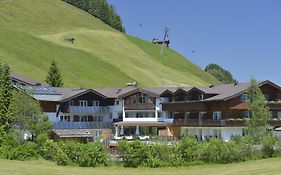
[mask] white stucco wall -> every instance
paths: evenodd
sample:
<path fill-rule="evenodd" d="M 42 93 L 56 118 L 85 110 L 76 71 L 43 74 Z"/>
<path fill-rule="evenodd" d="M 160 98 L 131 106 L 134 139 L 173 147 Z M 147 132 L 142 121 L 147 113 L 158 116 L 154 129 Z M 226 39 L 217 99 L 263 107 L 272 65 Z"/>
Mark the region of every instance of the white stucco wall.
<path fill-rule="evenodd" d="M 224 141 L 230 141 L 232 135 L 238 135 L 242 136 L 243 132 L 242 133 L 242 128 L 238 128 L 238 127 L 233 128 L 211 127 L 183 127 L 181 132 L 183 136 L 184 135 L 196 135 L 199 140 L 206 140 L 206 137 L 215 137 L 215 136 L 219 137 L 219 133 L 217 132 L 220 132 L 221 139 Z"/>
<path fill-rule="evenodd" d="M 46 113 L 48 117 L 48 119 L 52 122 L 58 122 L 60 120 L 59 117 L 56 117 L 56 113 L 54 112 L 52 113 Z"/>
<path fill-rule="evenodd" d="M 242 128 L 222 128 L 221 133 L 222 139 L 225 141 L 230 141 L 231 137 L 231 136 L 238 135 L 242 136 L 243 132 L 242 133 Z"/>

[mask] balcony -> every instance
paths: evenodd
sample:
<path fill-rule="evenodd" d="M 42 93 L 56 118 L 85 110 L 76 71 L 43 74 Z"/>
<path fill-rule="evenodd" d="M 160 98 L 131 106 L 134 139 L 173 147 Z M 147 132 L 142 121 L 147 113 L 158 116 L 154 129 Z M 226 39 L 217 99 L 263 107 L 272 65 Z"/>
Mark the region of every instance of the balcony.
<path fill-rule="evenodd" d="M 270 109 L 271 110 L 281 110 L 281 101 L 279 100 L 277 101 L 270 101 L 269 100 L 268 105 Z"/>
<path fill-rule="evenodd" d="M 281 126 L 281 119 L 273 119 L 269 121 L 269 125 L 274 126 Z"/>
<path fill-rule="evenodd" d="M 186 119 L 188 120 L 182 119 L 174 119 L 174 124 L 175 126 L 188 127 L 242 127 L 246 126 L 246 120 L 242 119 L 232 119 L 220 120 L 204 119 L 200 121 L 201 120 L 195 119 Z M 273 119 L 269 120 L 269 125 L 274 127 L 281 126 L 281 119 Z"/>
<path fill-rule="evenodd" d="M 155 110 L 155 105 L 152 103 L 146 103 L 144 104 L 140 103 L 138 104 L 125 104 L 124 107 L 125 110 Z"/>
<path fill-rule="evenodd" d="M 196 119 L 174 119 L 174 124 L 175 126 L 190 127 L 240 127 L 245 126 L 245 120 L 220 120 L 204 119 L 200 120 Z"/>
<path fill-rule="evenodd" d="M 97 129 L 112 128 L 112 123 L 110 122 L 56 122 L 54 123 L 53 124 L 53 129 Z"/>
<path fill-rule="evenodd" d="M 68 113 L 81 114 L 97 114 L 101 113 L 99 114 L 109 113 L 109 109 L 108 107 L 100 106 L 69 106 L 67 110 Z"/>

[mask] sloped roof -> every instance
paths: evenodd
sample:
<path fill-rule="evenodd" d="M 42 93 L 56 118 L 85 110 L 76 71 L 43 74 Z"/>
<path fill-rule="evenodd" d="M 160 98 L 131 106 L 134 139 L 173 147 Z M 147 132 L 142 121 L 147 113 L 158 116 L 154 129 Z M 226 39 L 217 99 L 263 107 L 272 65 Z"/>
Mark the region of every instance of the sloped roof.
<path fill-rule="evenodd" d="M 15 80 L 20 81 L 28 85 L 35 86 L 41 86 L 41 83 L 39 81 L 35 80 L 32 79 L 19 74 L 14 72 L 11 72 L 10 75 L 11 78 Z"/>
<path fill-rule="evenodd" d="M 127 93 L 138 88 L 134 87 L 135 86 L 127 86 L 129 87 L 119 88 L 95 88 L 94 90 L 106 96 L 108 97 L 106 98 L 119 98 L 117 97 L 123 94 Z"/>
<path fill-rule="evenodd" d="M 184 87 L 170 87 L 148 88 L 127 87 L 119 88 L 104 88 L 88 89 L 62 88 L 57 88 L 47 87 L 52 90 L 52 94 L 47 94 L 48 95 L 59 95 L 62 97 L 57 101 L 64 101 L 74 97 L 82 95 L 86 93 L 91 92 L 98 94 L 106 98 L 123 98 L 129 95 L 133 94 L 137 92 L 142 92 L 152 96 L 157 97 L 161 96 L 161 94 L 165 92 L 169 92 L 174 94 L 178 90 L 180 89 L 188 93 L 192 90 L 197 90 L 203 93 L 208 94 L 214 94 L 214 96 L 203 100 L 205 101 L 228 100 L 241 94 L 245 92 L 251 83 L 239 83 L 235 84 L 224 84 L 208 86 Z M 267 80 L 268 81 L 260 81 L 259 84 L 261 86 L 265 84 L 269 84 L 281 90 L 281 87 L 276 84 L 272 82 Z M 38 86 L 39 89 L 45 89 Z M 58 98 L 58 96 L 55 97 Z"/>

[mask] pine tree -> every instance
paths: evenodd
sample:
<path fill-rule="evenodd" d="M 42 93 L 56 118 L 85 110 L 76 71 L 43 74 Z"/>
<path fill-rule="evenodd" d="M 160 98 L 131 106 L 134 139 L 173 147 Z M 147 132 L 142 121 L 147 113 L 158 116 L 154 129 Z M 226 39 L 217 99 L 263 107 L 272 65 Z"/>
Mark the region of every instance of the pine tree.
<path fill-rule="evenodd" d="M 8 128 L 10 124 L 10 120 L 7 114 L 9 106 L 11 101 L 13 88 L 12 83 L 12 81 L 10 75 L 10 69 L 8 65 L 6 64 L 3 66 L 0 65 L 0 126 L 4 126 L 5 130 L 6 129 Z"/>
<path fill-rule="evenodd" d="M 48 73 L 46 80 L 46 84 L 47 82 L 50 86 L 55 87 L 62 87 L 63 85 L 64 84 L 58 68 L 55 61 L 52 61 L 51 66 Z"/>
<path fill-rule="evenodd" d="M 259 87 L 259 86 L 258 82 L 254 79 L 252 79 L 249 87 L 247 91 L 248 98 L 249 102 L 249 106 L 250 118 L 247 122 L 247 127 L 249 135 L 252 136 L 255 141 L 258 142 L 265 136 L 268 125 L 270 114 L 269 109 L 266 103 L 265 98 Z"/>

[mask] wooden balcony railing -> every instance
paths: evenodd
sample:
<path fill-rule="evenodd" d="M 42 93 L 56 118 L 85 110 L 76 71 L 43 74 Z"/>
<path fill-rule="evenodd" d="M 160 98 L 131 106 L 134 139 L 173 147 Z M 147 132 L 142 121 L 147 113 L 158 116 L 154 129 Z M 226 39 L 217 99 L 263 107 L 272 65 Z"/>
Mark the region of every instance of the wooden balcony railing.
<path fill-rule="evenodd" d="M 109 112 L 109 108 L 105 106 L 69 106 L 67 107 L 67 111 L 68 113 L 85 114 L 90 114 L 103 113 L 101 114 L 107 113 Z"/>
<path fill-rule="evenodd" d="M 274 101 L 270 101 L 269 100 L 268 105 L 271 111 L 272 110 L 281 110 L 281 102 L 277 101 L 279 102 Z"/>
<path fill-rule="evenodd" d="M 174 119 L 174 125 L 178 126 L 195 127 L 237 127 L 246 125 L 244 120 L 220 120 L 204 119 L 200 120 L 196 119 Z"/>
<path fill-rule="evenodd" d="M 145 104 L 125 104 L 124 107 L 125 110 L 155 110 L 155 105 L 152 103 L 147 103 Z"/>
<path fill-rule="evenodd" d="M 246 126 L 246 120 L 230 120 L 232 119 L 226 120 L 220 120 L 204 119 L 200 120 L 196 119 L 186 119 L 188 120 L 182 119 L 174 119 L 174 125 L 176 126 L 195 127 L 241 127 Z M 269 125 L 272 126 L 281 126 L 281 120 L 276 119 L 272 119 L 270 120 L 269 121 Z"/>

